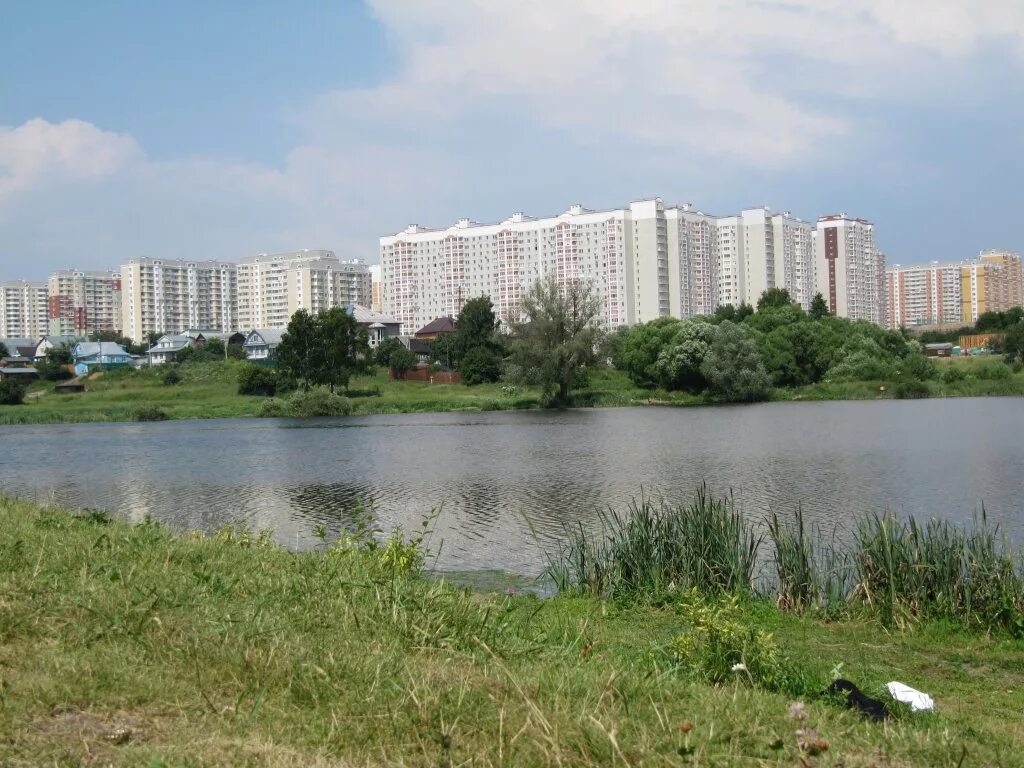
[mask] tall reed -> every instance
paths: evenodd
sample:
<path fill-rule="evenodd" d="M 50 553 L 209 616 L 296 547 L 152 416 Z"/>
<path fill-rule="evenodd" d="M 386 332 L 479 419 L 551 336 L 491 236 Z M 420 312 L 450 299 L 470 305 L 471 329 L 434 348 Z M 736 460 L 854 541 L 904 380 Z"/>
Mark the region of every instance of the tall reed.
<path fill-rule="evenodd" d="M 764 595 L 773 592 L 780 607 L 795 610 L 815 609 L 832 615 L 854 609 L 871 611 L 889 625 L 924 617 L 948 619 L 984 629 L 1001 629 L 1024 636 L 1024 571 L 1021 560 L 996 525 L 990 524 L 983 509 L 968 527 L 934 519 L 923 523 L 912 517 L 901 521 L 890 513 L 866 515 L 857 520 L 851 537 L 844 541 L 825 536 L 817 526 L 807 529 L 802 508 L 797 510 L 791 523 L 772 512 L 765 521 L 770 549 L 768 558 L 758 559 L 762 536 L 742 517 L 732 496 L 716 499 L 702 486 L 688 504 L 640 497 L 623 512 L 611 509 L 602 512 L 594 532 L 579 524 L 568 530 L 565 545 L 549 562 L 548 573 L 560 591 L 579 590 L 606 597 L 644 596 L 656 599 L 676 589 L 696 590 L 699 594 L 754 593 L 757 575 L 769 584 Z M 768 573 L 755 573 L 759 565 L 772 568 Z"/>
<path fill-rule="evenodd" d="M 609 597 L 631 594 L 659 595 L 674 589 L 696 589 L 704 594 L 751 592 L 760 538 L 747 526 L 732 497 L 713 499 L 705 487 L 700 487 L 691 502 L 672 505 L 663 499 L 642 498 L 631 502 L 624 514 L 612 509 L 601 512 L 598 531 L 591 533 L 581 524 L 568 528 L 566 545 L 550 560 L 548 572 L 559 590 L 582 589 L 590 593 Z"/>

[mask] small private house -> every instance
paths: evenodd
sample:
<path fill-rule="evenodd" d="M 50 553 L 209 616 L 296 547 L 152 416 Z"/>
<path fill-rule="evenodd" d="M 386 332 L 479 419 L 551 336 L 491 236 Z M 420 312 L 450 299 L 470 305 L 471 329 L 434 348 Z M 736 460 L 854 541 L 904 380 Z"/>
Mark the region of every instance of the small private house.
<path fill-rule="evenodd" d="M 0 342 L 7 350 L 7 357 L 16 358 L 34 359 L 36 344 L 33 339 L 17 337 L 10 337 L 8 338 L 0 338 Z"/>
<path fill-rule="evenodd" d="M 439 336 L 456 332 L 455 320 L 451 317 L 439 317 L 429 323 L 414 333 L 413 338 L 418 340 L 430 342 L 437 340 Z"/>
<path fill-rule="evenodd" d="M 5 367 L 0 367 L 0 381 L 7 379 L 16 379 L 27 383 L 38 379 L 39 375 L 35 368 L 31 367 L 15 366 L 7 366 Z"/>
<path fill-rule="evenodd" d="M 400 336 L 401 322 L 394 318 L 358 305 L 354 305 L 347 308 L 347 310 L 359 324 L 365 326 L 368 330 L 369 347 L 374 350 L 380 343 L 389 338 L 396 338 Z"/>
<path fill-rule="evenodd" d="M 254 329 L 247 334 L 242 346 L 246 354 L 246 358 L 253 361 L 268 360 L 273 358 L 283 335 L 285 329 Z"/>
<path fill-rule="evenodd" d="M 181 350 L 198 344 L 195 339 L 182 332 L 182 334 L 166 334 L 160 337 L 156 342 L 147 352 L 148 359 L 150 365 L 159 365 L 174 362 Z"/>
<path fill-rule="evenodd" d="M 40 360 L 46 357 L 50 350 L 59 348 L 65 345 L 72 347 L 80 338 L 69 335 L 44 335 L 36 345 L 35 350 L 34 359 Z"/>
<path fill-rule="evenodd" d="M 931 343 L 923 345 L 926 356 L 931 357 L 950 357 L 953 355 L 954 347 L 953 343 Z"/>
<path fill-rule="evenodd" d="M 134 365 L 134 358 L 123 346 L 114 342 L 79 342 L 72 348 L 72 355 L 75 373 L 81 376 L 99 370 L 111 370 Z"/>

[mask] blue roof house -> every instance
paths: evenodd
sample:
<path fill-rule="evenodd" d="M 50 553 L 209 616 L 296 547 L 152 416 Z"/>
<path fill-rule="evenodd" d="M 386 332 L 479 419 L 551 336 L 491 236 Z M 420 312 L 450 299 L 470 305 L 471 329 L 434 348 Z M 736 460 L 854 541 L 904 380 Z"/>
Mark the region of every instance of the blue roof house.
<path fill-rule="evenodd" d="M 133 365 L 133 357 L 119 344 L 112 342 L 79 342 L 72 348 L 72 355 L 76 374 L 83 375 L 98 370 L 110 370 Z"/>

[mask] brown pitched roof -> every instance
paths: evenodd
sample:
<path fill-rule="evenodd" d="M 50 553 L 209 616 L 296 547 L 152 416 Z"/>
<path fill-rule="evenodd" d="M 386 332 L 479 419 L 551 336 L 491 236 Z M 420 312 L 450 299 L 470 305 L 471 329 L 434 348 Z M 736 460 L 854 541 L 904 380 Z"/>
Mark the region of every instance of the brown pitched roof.
<path fill-rule="evenodd" d="M 454 319 L 450 317 L 440 317 L 432 321 L 416 332 L 417 336 L 430 334 L 451 333 L 456 330 Z"/>

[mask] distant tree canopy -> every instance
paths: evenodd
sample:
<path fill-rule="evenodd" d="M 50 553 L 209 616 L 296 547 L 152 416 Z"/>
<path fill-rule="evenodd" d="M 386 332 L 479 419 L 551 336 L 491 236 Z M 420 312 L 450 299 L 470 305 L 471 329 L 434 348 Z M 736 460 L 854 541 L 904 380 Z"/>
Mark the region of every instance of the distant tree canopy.
<path fill-rule="evenodd" d="M 809 315 L 815 319 L 821 319 L 829 314 L 829 308 L 827 303 L 821 293 L 816 293 L 812 300 L 809 310 Z"/>
<path fill-rule="evenodd" d="M 408 372 L 416 368 L 418 361 L 418 356 L 399 342 L 398 346 L 392 349 L 387 359 L 387 366 L 392 375 L 396 379 L 403 379 Z"/>
<path fill-rule="evenodd" d="M 713 316 L 683 320 L 664 317 L 620 331 L 613 365 L 626 372 L 637 386 L 704 392 L 718 400 L 747 401 L 768 397 L 771 385 L 793 387 L 828 381 L 855 380 L 901 381 L 926 379 L 934 375 L 934 368 L 921 352 L 920 345 L 896 331 L 889 331 L 867 321 L 853 321 L 831 315 L 819 294 L 812 303 L 812 312 L 806 312 L 781 289 L 763 293 L 756 312 L 746 304 L 737 310 L 730 306 L 720 307 Z"/>
<path fill-rule="evenodd" d="M 333 391 L 338 386 L 347 387 L 352 376 L 368 369 L 370 362 L 370 353 L 367 330 L 342 308 L 335 307 L 313 316 L 307 310 L 300 310 L 293 315 L 277 349 L 277 360 L 280 368 L 300 382 L 307 388 L 311 385 L 326 385 Z"/>
<path fill-rule="evenodd" d="M 9 356 L 9 352 L 5 344 L 0 343 L 0 357 L 5 357 Z"/>
<path fill-rule="evenodd" d="M 522 382 L 540 386 L 548 403 L 559 407 L 571 404 L 571 391 L 581 380 L 587 370 L 597 363 L 597 351 L 603 338 L 600 301 L 588 283 L 572 283 L 562 286 L 551 276 L 532 285 L 522 301 L 526 321 L 513 325 L 511 365 L 512 377 Z"/>

